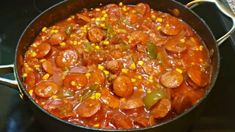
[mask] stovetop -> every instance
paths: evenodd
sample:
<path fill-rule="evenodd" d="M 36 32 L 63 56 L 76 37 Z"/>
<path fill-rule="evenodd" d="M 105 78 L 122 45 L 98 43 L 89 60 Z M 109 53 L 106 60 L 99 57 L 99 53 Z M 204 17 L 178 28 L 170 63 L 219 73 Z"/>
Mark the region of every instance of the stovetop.
<path fill-rule="evenodd" d="M 195 123 L 190 132 L 235 132 L 235 82 L 234 78 L 235 72 L 235 40 L 235 35 L 233 38 L 228 40 L 220 47 L 221 59 L 221 66 L 220 73 L 215 86 L 210 95 L 206 100 L 207 101 L 206 106 L 199 120 Z M 0 4 L 0 64 L 9 64 L 13 63 L 16 44 L 22 32 L 29 22 L 42 11 L 61 0 L 19 0 L 21 1 L 13 0 L 8 1 L 1 1 Z M 0 85 L 0 132 L 40 132 L 44 131 L 34 118 L 30 110 L 25 102 L 21 100 L 16 90 Z M 217 38 L 225 33 L 229 26 L 231 26 L 231 22 L 217 11 L 217 10 L 212 4 L 206 4 L 194 9 L 208 24 Z M 178 0 L 178 1 L 185 3 L 189 0 Z M 12 77 L 12 75 L 5 75 L 8 77 Z"/>

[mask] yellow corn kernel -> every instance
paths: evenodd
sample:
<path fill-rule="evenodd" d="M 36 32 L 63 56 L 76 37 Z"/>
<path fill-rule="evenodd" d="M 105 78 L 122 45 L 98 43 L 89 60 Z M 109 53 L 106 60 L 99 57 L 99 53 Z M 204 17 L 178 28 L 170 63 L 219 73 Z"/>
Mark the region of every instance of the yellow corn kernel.
<path fill-rule="evenodd" d="M 99 8 L 95 8 L 95 11 L 101 11 L 101 9 Z"/>
<path fill-rule="evenodd" d="M 151 18 L 154 19 L 156 19 L 156 16 L 153 14 L 151 14 Z"/>
<path fill-rule="evenodd" d="M 148 94 L 152 92 L 151 90 L 147 90 L 147 92 Z"/>
<path fill-rule="evenodd" d="M 166 24 L 166 27 L 170 27 L 170 25 L 168 24 Z"/>
<path fill-rule="evenodd" d="M 97 45 L 96 44 L 95 49 L 99 50 L 100 48 L 101 47 Z"/>
<path fill-rule="evenodd" d="M 38 46 L 36 45 L 38 44 L 34 43 L 33 42 L 32 47 L 36 47 L 35 48 Z"/>
<path fill-rule="evenodd" d="M 104 10 L 103 9 L 101 13 L 104 14 L 107 12 Z"/>
<path fill-rule="evenodd" d="M 106 18 L 108 17 L 108 14 L 106 13 L 102 16 Z"/>
<path fill-rule="evenodd" d="M 95 99 L 95 95 L 91 95 L 93 96 L 90 96 L 90 99 Z"/>
<path fill-rule="evenodd" d="M 121 2 L 120 1 L 119 6 L 123 6 L 123 3 Z"/>
<path fill-rule="evenodd" d="M 149 82 L 153 82 L 153 76 L 149 76 L 148 79 Z"/>
<path fill-rule="evenodd" d="M 27 73 L 23 73 L 22 77 L 27 77 Z"/>
<path fill-rule="evenodd" d="M 98 69 L 103 70 L 104 70 L 104 66 L 100 65 L 98 65 Z"/>
<path fill-rule="evenodd" d="M 104 41 L 103 42 L 104 45 L 109 45 L 109 41 L 106 40 Z"/>
<path fill-rule="evenodd" d="M 47 30 L 47 27 L 43 27 L 41 31 L 44 32 Z"/>
<path fill-rule="evenodd" d="M 129 68 L 132 70 L 135 70 L 136 68 L 136 67 L 135 63 L 132 63 Z"/>
<path fill-rule="evenodd" d="M 163 27 L 159 26 L 158 25 L 157 30 L 161 30 L 161 28 Z"/>
<path fill-rule="evenodd" d="M 203 46 L 201 44 L 199 47 L 200 52 L 201 51 L 203 50 Z"/>
<path fill-rule="evenodd" d="M 33 57 L 37 56 L 37 54 L 34 50 L 31 54 L 32 58 Z"/>
<path fill-rule="evenodd" d="M 41 59 L 40 61 L 41 63 L 46 61 L 46 59 Z"/>
<path fill-rule="evenodd" d="M 99 99 L 101 97 L 101 93 L 95 93 L 95 99 Z"/>
<path fill-rule="evenodd" d="M 180 68 L 176 68 L 176 71 L 180 73 L 184 73 L 183 72 Z"/>
<path fill-rule="evenodd" d="M 123 6 L 122 9 L 123 11 L 127 11 L 127 7 L 125 6 Z"/>
<path fill-rule="evenodd" d="M 143 61 L 138 61 L 138 65 L 142 66 L 144 63 Z"/>
<path fill-rule="evenodd" d="M 136 82 L 136 79 L 135 78 L 131 78 L 131 82 Z"/>
<path fill-rule="evenodd" d="M 53 95 L 52 98 L 53 99 L 57 99 L 59 97 L 57 95 Z"/>
<path fill-rule="evenodd" d="M 121 98 L 120 101 L 126 101 L 126 98 Z"/>
<path fill-rule="evenodd" d="M 33 94 L 33 90 L 32 89 L 30 90 L 29 91 L 30 96 L 34 95 Z"/>
<path fill-rule="evenodd" d="M 101 21 L 105 21 L 106 18 L 105 17 L 101 17 Z"/>
<path fill-rule="evenodd" d="M 60 45 L 61 46 L 63 47 L 67 45 L 66 44 L 65 42 L 61 42 Z"/>
<path fill-rule="evenodd" d="M 105 24 L 104 25 L 103 23 L 99 25 L 103 28 L 105 28 Z"/>
<path fill-rule="evenodd" d="M 122 71 L 124 73 L 128 73 L 129 70 L 125 68 L 123 68 Z"/>
<path fill-rule="evenodd" d="M 104 71 L 105 75 L 109 75 L 109 71 L 105 70 Z"/>
<path fill-rule="evenodd" d="M 42 77 L 43 80 L 47 80 L 48 79 L 50 75 L 47 73 Z"/>
<path fill-rule="evenodd" d="M 39 68 L 41 66 L 37 64 L 33 66 L 36 68 Z"/>
<path fill-rule="evenodd" d="M 86 73 L 85 75 L 86 77 L 90 77 L 91 75 L 91 73 Z"/>
<path fill-rule="evenodd" d="M 203 62 L 203 59 L 200 58 L 199 61 L 202 62 Z"/>
<path fill-rule="evenodd" d="M 158 22 L 163 22 L 163 19 L 158 17 L 156 20 Z"/>
<path fill-rule="evenodd" d="M 98 17 L 94 20 L 99 21 L 101 21 L 101 19 L 102 18 Z"/>
<path fill-rule="evenodd" d="M 181 44 L 182 43 L 185 43 L 185 39 L 180 39 Z"/>
<path fill-rule="evenodd" d="M 72 81 L 69 83 L 73 86 L 76 86 L 78 84 L 74 81 Z"/>
<path fill-rule="evenodd" d="M 97 123 L 98 124 L 94 124 L 93 127 L 97 127 L 101 126 Z"/>
<path fill-rule="evenodd" d="M 58 33 L 60 31 L 52 29 L 50 32 L 53 33 Z"/>
<path fill-rule="evenodd" d="M 140 75 L 137 76 L 138 79 L 142 79 L 142 76 Z"/>

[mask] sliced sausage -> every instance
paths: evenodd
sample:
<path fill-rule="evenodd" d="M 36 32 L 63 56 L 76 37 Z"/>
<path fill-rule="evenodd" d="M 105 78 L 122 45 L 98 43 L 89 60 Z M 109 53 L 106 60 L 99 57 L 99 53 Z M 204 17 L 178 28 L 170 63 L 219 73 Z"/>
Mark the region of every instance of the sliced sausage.
<path fill-rule="evenodd" d="M 138 116 L 135 120 L 135 124 L 137 124 L 141 126 L 142 127 L 146 127 L 150 125 L 150 121 L 149 120 L 147 116 L 146 118 L 143 114 L 142 116 Z"/>
<path fill-rule="evenodd" d="M 115 113 L 112 117 L 111 122 L 116 128 L 121 129 L 128 129 L 133 128 L 133 124 L 130 118 L 127 118 L 129 117 L 125 115 L 120 112 Z"/>
<path fill-rule="evenodd" d="M 75 65 L 77 61 L 78 57 L 77 53 L 75 52 L 77 51 L 71 50 L 67 50 L 60 52 L 58 56 L 56 58 L 56 64 L 61 68 L 69 67 Z"/>
<path fill-rule="evenodd" d="M 152 114 L 154 118 L 162 118 L 166 116 L 169 112 L 171 109 L 171 101 L 168 99 L 161 99 L 157 105 L 155 105 L 151 111 L 151 115 Z"/>
<path fill-rule="evenodd" d="M 27 86 L 27 88 L 31 88 L 35 86 L 37 79 L 37 78 L 35 73 L 31 71 L 32 72 L 27 73 L 27 77 L 25 78 L 25 82 Z"/>
<path fill-rule="evenodd" d="M 96 43 L 98 43 L 103 40 L 105 36 L 105 32 L 101 29 L 97 27 L 92 27 L 88 32 L 88 38 L 91 42 Z"/>
<path fill-rule="evenodd" d="M 54 68 L 52 62 L 48 60 L 47 60 L 43 62 L 42 65 L 43 69 L 47 72 L 51 74 L 55 73 L 54 72 Z"/>
<path fill-rule="evenodd" d="M 66 34 L 61 32 L 53 34 L 52 34 L 48 41 L 51 45 L 57 45 L 64 41 L 66 36 Z"/>
<path fill-rule="evenodd" d="M 174 53 L 181 53 L 187 49 L 186 43 L 185 42 L 183 38 L 182 40 L 179 38 L 173 38 L 175 39 L 170 39 L 166 42 L 165 47 L 167 51 Z"/>
<path fill-rule="evenodd" d="M 48 54 L 50 52 L 51 48 L 50 44 L 46 43 L 42 43 L 36 47 L 35 50 L 36 54 L 36 58 L 42 58 Z"/>
<path fill-rule="evenodd" d="M 187 73 L 188 77 L 193 81 L 191 82 L 194 82 L 197 86 L 202 87 L 206 86 L 209 82 L 209 74 L 205 72 L 207 71 L 202 71 L 199 65 L 194 65 L 192 66 L 187 69 Z"/>
<path fill-rule="evenodd" d="M 160 81 L 162 85 L 168 88 L 174 88 L 179 87 L 182 83 L 184 79 L 182 74 L 174 70 L 173 71 L 169 71 L 165 73 L 160 77 Z"/>
<path fill-rule="evenodd" d="M 151 12 L 149 5 L 142 3 L 138 3 L 140 4 L 137 4 L 136 8 L 137 12 L 144 16 L 149 17 L 150 15 L 150 10 Z"/>
<path fill-rule="evenodd" d="M 170 16 L 169 16 L 165 18 L 167 22 L 163 27 L 162 25 L 161 32 L 167 35 L 172 36 L 176 35 L 180 33 L 182 29 L 182 25 L 178 19 L 174 17 Z"/>
<path fill-rule="evenodd" d="M 99 100 L 93 99 L 88 99 L 82 102 L 81 103 L 77 108 L 76 110 L 75 108 L 76 113 L 81 117 L 86 118 L 90 117 L 97 113 L 101 108 L 101 104 Z"/>
<path fill-rule="evenodd" d="M 110 60 L 112 61 L 107 61 L 106 65 L 106 69 L 113 73 L 119 73 L 122 67 L 122 65 L 119 61 L 115 60 Z"/>
<path fill-rule="evenodd" d="M 148 40 L 148 35 L 142 31 L 133 31 L 130 35 L 132 42 L 133 43 L 135 43 L 146 44 Z"/>
<path fill-rule="evenodd" d="M 129 77 L 128 77 L 124 75 L 121 75 L 119 76 L 114 80 L 113 85 L 113 89 L 115 94 L 121 97 L 127 97 L 131 95 L 133 93 L 134 89 L 133 85 Z"/>
<path fill-rule="evenodd" d="M 73 73 L 66 75 L 64 81 L 63 80 L 64 87 L 74 89 L 80 89 L 87 85 L 88 81 L 85 75 L 84 74 L 76 73 Z"/>
<path fill-rule="evenodd" d="M 96 69 L 98 70 L 94 70 L 91 74 L 91 75 L 89 79 L 89 83 L 92 84 L 96 84 L 103 85 L 105 81 L 105 77 L 104 73 L 100 70 Z"/>
<path fill-rule="evenodd" d="M 43 82 L 38 83 L 35 88 L 35 94 L 40 97 L 45 98 L 51 97 L 51 96 L 55 95 L 58 91 L 59 88 L 58 87 L 54 82 L 47 81 L 43 81 Z"/>
<path fill-rule="evenodd" d="M 132 99 L 128 99 L 120 102 L 120 108 L 123 109 L 128 109 L 126 110 L 130 109 L 133 109 L 138 108 L 144 106 L 144 104 L 142 98 L 130 98 Z"/>
<path fill-rule="evenodd" d="M 181 113 L 183 112 L 188 108 L 192 106 L 192 104 L 189 96 L 182 94 L 178 94 L 173 98 L 172 105 L 172 106 L 177 113 Z"/>
<path fill-rule="evenodd" d="M 102 102 L 112 108 L 119 108 L 120 102 L 119 104 L 119 99 L 115 96 L 111 94 L 111 93 L 108 89 L 104 88 L 102 89 L 101 90 L 101 98 Z"/>

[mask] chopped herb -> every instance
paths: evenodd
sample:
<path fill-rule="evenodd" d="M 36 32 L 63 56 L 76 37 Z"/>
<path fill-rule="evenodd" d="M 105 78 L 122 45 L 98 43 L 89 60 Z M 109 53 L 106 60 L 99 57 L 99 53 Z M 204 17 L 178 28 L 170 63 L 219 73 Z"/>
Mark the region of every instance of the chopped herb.
<path fill-rule="evenodd" d="M 72 26 L 68 26 L 65 30 L 65 32 L 68 36 L 69 35 L 72 33 Z"/>

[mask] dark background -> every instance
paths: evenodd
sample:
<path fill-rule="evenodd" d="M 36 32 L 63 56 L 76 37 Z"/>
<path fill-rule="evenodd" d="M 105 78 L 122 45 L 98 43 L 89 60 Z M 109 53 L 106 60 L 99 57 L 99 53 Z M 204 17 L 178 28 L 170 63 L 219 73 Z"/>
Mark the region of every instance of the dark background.
<path fill-rule="evenodd" d="M 235 78 L 234 80 L 235 72 L 235 51 L 234 47 L 235 41 L 234 42 L 235 36 L 233 36 L 233 39 L 229 39 L 220 47 L 221 59 L 221 66 L 220 73 L 215 86 L 206 101 L 206 106 L 199 120 L 192 127 L 191 132 L 235 132 Z M 9 0 L 9 1 L 0 1 L 0 65 L 13 63 L 14 59 L 15 48 L 19 37 L 29 22 L 42 11 L 61 0 Z M 35 120 L 28 106 L 20 99 L 17 91 L 2 85 L 0 85 L 0 132 L 39 132 L 43 131 L 39 124 Z M 231 22 L 221 14 L 217 10 L 213 5 L 209 4 L 199 6 L 195 10 L 208 24 L 217 38 L 225 33 L 227 29 L 231 26 Z M 188 0 L 177 0 L 185 4 Z M 5 77 L 12 77 L 12 75 L 5 75 Z"/>

